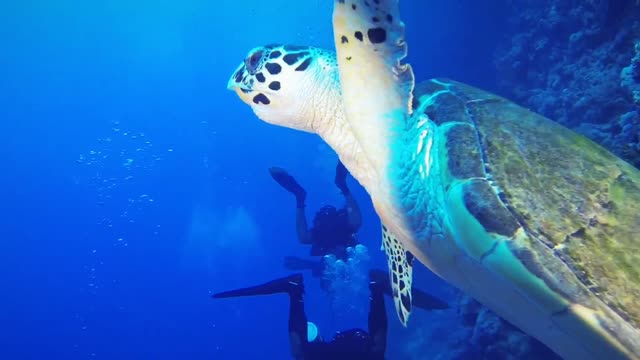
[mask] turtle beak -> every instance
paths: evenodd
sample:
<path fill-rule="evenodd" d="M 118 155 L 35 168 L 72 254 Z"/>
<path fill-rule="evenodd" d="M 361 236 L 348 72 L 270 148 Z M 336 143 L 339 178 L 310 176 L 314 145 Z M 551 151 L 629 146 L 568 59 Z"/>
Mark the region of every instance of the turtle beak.
<path fill-rule="evenodd" d="M 243 62 L 236 70 L 230 78 L 227 84 L 227 89 L 232 91 L 236 93 L 241 100 L 247 104 L 251 105 L 251 99 L 250 94 L 253 90 L 252 84 L 250 82 L 250 77 L 247 71 L 246 67 Z"/>
<path fill-rule="evenodd" d="M 242 81 L 247 79 L 247 69 L 243 61 L 236 69 L 231 77 L 227 83 L 227 89 L 233 91 L 237 91 L 241 89 L 247 90 L 251 90 L 251 87 L 247 86 L 247 84 Z"/>

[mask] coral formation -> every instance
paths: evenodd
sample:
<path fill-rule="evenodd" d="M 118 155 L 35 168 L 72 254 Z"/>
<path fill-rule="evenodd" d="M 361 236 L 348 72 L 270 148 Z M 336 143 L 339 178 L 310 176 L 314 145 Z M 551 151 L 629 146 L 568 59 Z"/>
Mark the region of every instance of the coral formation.
<path fill-rule="evenodd" d="M 469 359 L 547 359 L 551 360 L 560 358 L 545 346 L 533 338 L 525 334 L 468 296 L 461 295 L 459 310 L 463 325 L 471 331 L 471 339 L 465 339 L 465 343 L 457 344 L 458 351 L 450 354 L 450 357 L 444 359 L 458 360 Z"/>
<path fill-rule="evenodd" d="M 639 111 L 640 106 L 640 55 L 638 55 L 640 39 L 640 3 L 635 0 L 593 0 L 577 1 L 555 0 L 507 0 L 511 12 L 509 38 L 498 50 L 496 57 L 500 86 L 504 94 L 518 102 L 589 137 L 635 165 L 640 167 Z"/>
<path fill-rule="evenodd" d="M 446 311 L 447 314 L 440 314 L 437 323 L 442 327 L 430 329 L 430 333 L 423 328 L 414 335 L 406 349 L 408 359 L 467 360 L 526 360 L 543 359 L 554 360 L 561 359 L 540 342 L 529 336 L 502 319 L 470 297 L 459 293 L 451 310 Z"/>

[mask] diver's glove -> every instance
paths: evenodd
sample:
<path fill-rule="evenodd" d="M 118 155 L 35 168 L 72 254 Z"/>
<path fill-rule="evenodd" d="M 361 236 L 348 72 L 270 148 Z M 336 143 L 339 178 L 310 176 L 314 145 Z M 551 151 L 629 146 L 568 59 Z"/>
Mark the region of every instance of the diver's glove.
<path fill-rule="evenodd" d="M 348 172 L 348 171 L 341 161 L 339 161 L 336 168 L 335 180 L 335 184 L 341 191 L 345 196 L 350 194 L 350 192 L 346 184 L 346 179 Z"/>

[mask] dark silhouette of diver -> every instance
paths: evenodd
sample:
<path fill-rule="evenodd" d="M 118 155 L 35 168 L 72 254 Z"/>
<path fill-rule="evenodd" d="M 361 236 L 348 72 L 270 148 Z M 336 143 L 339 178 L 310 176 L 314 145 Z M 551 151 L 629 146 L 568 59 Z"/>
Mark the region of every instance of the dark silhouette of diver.
<path fill-rule="evenodd" d="M 296 232 L 299 243 L 311 245 L 310 256 L 322 256 L 333 254 L 336 258 L 346 260 L 347 256 L 346 248 L 356 246 L 358 242 L 355 234 L 361 226 L 361 216 L 359 207 L 346 184 L 347 170 L 342 163 L 338 161 L 334 182 L 345 198 L 345 206 L 339 210 L 328 204 L 317 211 L 313 220 L 313 227 L 308 228 L 305 210 L 306 191 L 295 179 L 282 168 L 274 167 L 269 169 L 271 175 L 276 182 L 296 197 Z M 295 257 L 289 256 L 285 258 L 285 266 L 291 270 L 311 269 L 316 277 L 322 269 L 320 263 Z"/>
<path fill-rule="evenodd" d="M 379 270 L 371 270 L 369 274 L 370 304 L 368 319 L 368 332 L 361 329 L 354 329 L 338 332 L 331 341 L 325 342 L 317 334 L 317 329 L 313 323 L 309 323 L 305 314 L 303 298 L 304 293 L 303 276 L 299 273 L 265 283 L 261 285 L 214 294 L 212 298 L 224 298 L 246 296 L 265 295 L 277 293 L 287 293 L 290 299 L 288 328 L 292 354 L 295 360 L 383 360 L 385 355 L 387 331 L 387 319 L 384 302 L 384 295 L 392 295 L 387 273 Z M 414 306 L 425 309 L 444 309 L 449 307 L 446 303 L 414 287 L 412 293 Z"/>

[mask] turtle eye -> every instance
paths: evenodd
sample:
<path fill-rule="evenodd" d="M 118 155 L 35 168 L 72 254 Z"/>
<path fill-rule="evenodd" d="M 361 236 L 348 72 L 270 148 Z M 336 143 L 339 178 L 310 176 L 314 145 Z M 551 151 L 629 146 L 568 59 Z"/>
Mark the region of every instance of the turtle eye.
<path fill-rule="evenodd" d="M 262 57 L 263 53 L 262 51 L 256 51 L 245 61 L 246 67 L 248 72 L 252 75 L 256 73 L 259 64 Z"/>

